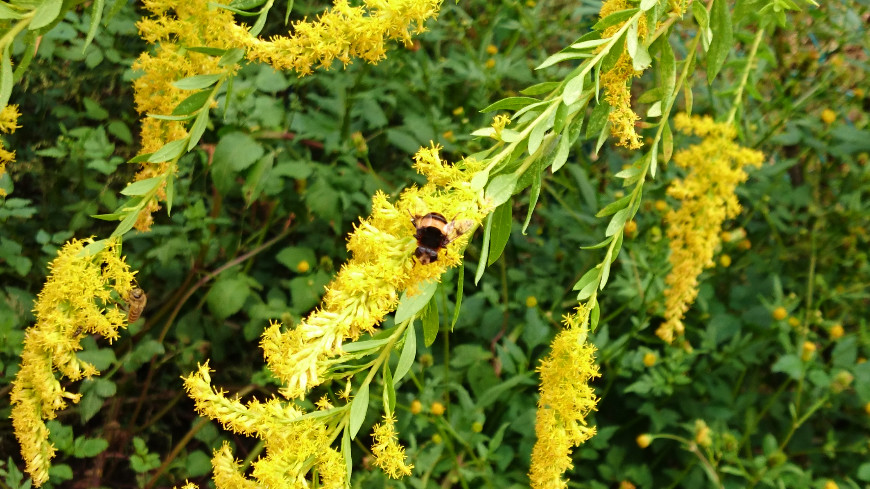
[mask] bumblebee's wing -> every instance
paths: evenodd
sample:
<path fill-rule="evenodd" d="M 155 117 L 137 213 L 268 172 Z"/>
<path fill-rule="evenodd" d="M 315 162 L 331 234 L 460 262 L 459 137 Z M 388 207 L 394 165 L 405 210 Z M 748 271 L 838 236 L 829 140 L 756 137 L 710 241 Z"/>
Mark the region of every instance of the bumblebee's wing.
<path fill-rule="evenodd" d="M 444 233 L 447 239 L 447 243 L 451 242 L 469 230 L 474 225 L 474 221 L 467 219 L 462 220 L 454 220 L 447 224 L 444 229 Z"/>

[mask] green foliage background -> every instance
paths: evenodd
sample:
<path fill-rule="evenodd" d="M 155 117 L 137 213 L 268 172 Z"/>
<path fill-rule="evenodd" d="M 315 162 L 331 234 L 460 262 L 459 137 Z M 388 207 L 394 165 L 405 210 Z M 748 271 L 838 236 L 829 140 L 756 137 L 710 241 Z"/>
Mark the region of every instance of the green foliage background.
<path fill-rule="evenodd" d="M 589 30 L 597 19 L 598 1 L 446 2 L 437 22 L 410 48 L 397 47 L 376 67 L 359 63 L 299 79 L 253 64 L 239 72 L 226 112 L 214 118 L 199 148 L 183 158 L 171 216 L 158 212 L 153 230 L 126 236 L 123 249 L 149 299 L 147 313 L 112 347 L 91 339 L 82 354 L 105 373 L 81 384 L 82 403 L 63 412 L 51 429 L 58 451 L 49 487 L 169 487 L 188 479 L 207 485 L 211 450 L 227 439 L 252 460 L 263 447 L 198 419 L 178 379 L 210 357 L 216 386 L 265 397 L 277 388 L 265 371 L 257 339 L 271 318 L 292 324 L 318 304 L 324 286 L 346 257 L 345 238 L 378 188 L 393 196 L 421 179 L 410 167 L 410 155 L 435 140 L 453 161 L 482 147 L 469 133 L 491 121 L 478 110 L 535 83 L 561 79 L 571 69 L 563 64 L 535 72 L 541 61 Z M 607 488 L 628 480 L 637 487 L 715 487 L 701 459 L 711 462 L 723 487 L 822 487 L 829 479 L 844 487 L 869 487 L 868 416 L 870 377 L 868 236 L 870 205 L 866 1 L 844 1 L 789 14 L 787 26 L 772 28 L 760 49 L 739 121 L 744 145 L 764 150 L 768 162 L 739 191 L 744 213 L 731 227 L 744 230 L 752 249 L 739 249 L 736 240 L 722 246 L 732 263 L 704 273 L 699 299 L 685 320 L 691 349 L 665 345 L 652 333 L 661 321 L 668 249 L 662 213 L 654 205 L 678 171 L 666 167 L 647 186 L 634 237 L 627 238 L 601 302 L 601 324 L 593 336 L 603 373 L 596 386 L 602 400 L 592 420 L 600 434 L 576 451 L 572 487 Z M 468 247 L 462 311 L 451 332 L 454 295 L 443 293 L 439 305 L 442 334 L 430 349 L 418 344 L 418 358 L 398 395 L 399 429 L 416 473 L 392 487 L 525 487 L 534 433 L 536 366 L 563 315 L 577 303 L 571 286 L 602 256 L 579 248 L 599 242 L 605 221 L 593 216 L 622 191 L 613 177 L 633 156 L 608 144 L 596 155 L 593 141 L 577 142 L 566 167 L 547 176 L 527 236 L 519 232 L 528 197 L 515 199 L 513 231 L 505 252 L 475 287 L 472 280 L 480 253 L 480 237 Z M 18 156 L 0 183 L 10 194 L 0 205 L 0 412 L 8 418 L 8 384 L 15 375 L 25 328 L 34 320 L 30 310 L 58 247 L 70 237 L 108 236 L 115 225 L 88 217 L 113 211 L 136 166 L 123 163 L 137 152 L 138 116 L 132 108 L 131 61 L 146 47 L 136 33 L 139 6 L 119 1 L 87 50 L 82 48 L 91 18 L 85 10 L 72 11 L 41 38 L 35 59 L 15 87 L 11 102 L 20 105 L 22 129 L 4 139 Z M 743 62 L 732 56 L 712 86 L 696 74 L 692 111 L 717 115 L 727 113 Z M 0 423 L 0 457 L 6 463 L 0 487 L 23 487 L 19 456 L 9 421 Z M 354 487 L 384 487 L 384 474 L 369 467 L 365 441 L 357 445 Z M 691 445 L 697 418 L 712 428 L 713 444 L 708 448 Z M 321 2 L 295 1 L 292 17 L 312 16 L 326 6 Z M 673 435 L 641 450 L 634 441 L 642 433 Z M 818 345 L 811 361 L 799 359 L 805 339 Z M 757 3 L 743 1 L 734 8 L 735 23 Z M 750 43 L 754 32 L 736 30 L 735 42 Z M 283 31 L 283 20 L 274 18 L 263 33 Z M 798 326 L 771 315 L 782 306 Z M 430 412 L 433 401 L 448 407 L 443 417 Z M 854 379 L 838 392 L 842 371 Z M 828 334 L 836 324 L 846 331 L 839 339 Z M 659 359 L 651 368 L 643 363 L 647 352 Z M 422 413 L 409 412 L 414 400 L 422 402 Z M 823 110 L 833 110 L 835 121 L 823 121 Z M 653 86 L 649 73 L 637 85 Z"/>

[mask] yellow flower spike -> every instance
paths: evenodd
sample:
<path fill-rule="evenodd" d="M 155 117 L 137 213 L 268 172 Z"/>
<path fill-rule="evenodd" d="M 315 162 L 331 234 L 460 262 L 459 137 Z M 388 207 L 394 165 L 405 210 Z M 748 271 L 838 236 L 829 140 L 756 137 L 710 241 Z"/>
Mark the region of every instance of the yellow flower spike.
<path fill-rule="evenodd" d="M 688 169 L 686 178 L 672 181 L 667 190 L 669 196 L 682 202 L 679 209 L 667 211 L 665 219 L 668 226 L 667 235 L 670 240 L 672 270 L 666 278 L 665 305 L 665 321 L 655 333 L 669 343 L 685 329 L 681 320 L 698 295 L 698 278 L 703 270 L 714 266 L 713 255 L 721 241 L 721 231 L 723 222 L 738 215 L 740 208 L 734 189 L 749 177 L 743 169 L 747 166 L 759 167 L 764 159 L 762 153 L 735 144 L 736 131 L 732 125 L 714 122 L 709 116 L 701 117 L 678 114 L 674 119 L 675 127 L 682 132 L 705 138 L 701 142 L 674 154 L 675 165 Z"/>
<path fill-rule="evenodd" d="M 372 452 L 375 458 L 375 464 L 384 471 L 387 476 L 394 479 L 398 479 L 411 474 L 412 465 L 405 463 L 405 456 L 404 449 L 398 442 L 397 436 L 394 426 L 396 420 L 394 416 L 384 416 L 382 423 L 376 424 L 373 428 L 373 439 Z"/>
<path fill-rule="evenodd" d="M 7 105 L 0 112 L 0 132 L 7 134 L 11 134 L 18 128 L 17 121 L 20 115 L 17 105 Z M 0 141 L 0 178 L 5 172 L 6 164 L 13 162 L 15 158 L 15 152 L 6 150 Z M 0 188 L 0 198 L 6 195 L 4 190 Z"/>
<path fill-rule="evenodd" d="M 598 400 L 589 384 L 592 380 L 600 375 L 594 360 L 595 347 L 587 342 L 589 311 L 581 304 L 574 313 L 565 317 L 563 321 L 566 326 L 553 340 L 550 353 L 537 368 L 541 378 L 540 397 L 538 403 L 536 426 L 537 441 L 533 449 L 529 476 L 532 488 L 566 487 L 561 475 L 572 466 L 571 450 L 596 434 L 595 428 L 587 426 L 586 416 L 595 409 Z"/>
<path fill-rule="evenodd" d="M 97 333 L 110 340 L 117 338 L 119 329 L 127 326 L 126 316 L 118 311 L 115 298 L 125 297 L 133 286 L 134 274 L 117 252 L 114 241 L 108 241 L 100 251 L 91 256 L 84 252 L 85 245 L 94 242 L 88 239 L 83 241 L 73 240 L 67 243 L 49 265 L 51 272 L 33 307 L 37 322 L 26 331 L 21 367 L 14 380 L 11 395 L 13 425 L 27 469 L 37 487 L 41 486 L 48 478 L 48 469 L 55 452 L 48 440 L 48 430 L 43 420 L 55 418 L 55 412 L 67 406 L 67 399 L 77 404 L 81 395 L 64 390 L 55 372 L 74 381 L 99 374 L 94 366 L 79 360 L 74 353 L 82 348 L 79 342 L 84 333 Z"/>

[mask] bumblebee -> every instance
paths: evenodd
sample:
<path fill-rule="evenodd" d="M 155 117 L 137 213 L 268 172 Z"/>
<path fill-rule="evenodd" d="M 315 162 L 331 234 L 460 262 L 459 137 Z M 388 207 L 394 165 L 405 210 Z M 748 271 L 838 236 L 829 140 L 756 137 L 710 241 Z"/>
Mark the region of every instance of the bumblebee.
<path fill-rule="evenodd" d="M 126 299 L 128 306 L 128 323 L 133 323 L 140 317 L 147 303 L 147 297 L 143 289 L 136 287 L 130 291 Z"/>
<path fill-rule="evenodd" d="M 415 237 L 418 245 L 415 251 L 414 255 L 423 266 L 437 260 L 439 251 L 461 235 L 470 228 L 473 222 L 469 220 L 458 221 L 454 220 L 449 221 L 441 214 L 434 211 L 422 216 L 412 216 L 412 222 L 416 229 Z"/>

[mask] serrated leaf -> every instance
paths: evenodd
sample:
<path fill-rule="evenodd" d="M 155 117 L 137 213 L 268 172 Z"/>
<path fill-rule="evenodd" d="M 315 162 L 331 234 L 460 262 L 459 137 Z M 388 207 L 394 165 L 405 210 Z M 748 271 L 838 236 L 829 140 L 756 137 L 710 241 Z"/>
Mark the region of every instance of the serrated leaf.
<path fill-rule="evenodd" d="M 711 16 L 711 28 L 714 34 L 707 55 L 707 78 L 708 84 L 711 84 L 724 64 L 732 47 L 733 39 L 732 23 L 729 8 L 725 0 L 715 0 L 712 7 Z"/>
<path fill-rule="evenodd" d="M 129 196 L 140 196 L 148 193 L 159 185 L 159 183 L 163 180 L 163 176 L 159 176 L 133 182 L 126 187 L 119 193 Z"/>
<path fill-rule="evenodd" d="M 353 400 L 350 408 L 349 433 L 350 437 L 355 438 L 365 419 L 366 413 L 368 412 L 369 392 L 369 383 L 364 383 L 360 388 Z"/>
<path fill-rule="evenodd" d="M 438 282 L 429 281 L 418 287 L 419 293 L 409 297 L 407 291 L 403 293 L 396 311 L 394 319 L 396 324 L 400 324 L 412 318 L 426 306 L 436 291 L 438 286 Z"/>
<path fill-rule="evenodd" d="M 415 359 L 417 346 L 416 341 L 416 333 L 413 323 L 408 325 L 405 335 L 404 343 L 395 371 L 393 378 L 393 384 L 395 385 L 399 383 L 410 370 Z"/>
<path fill-rule="evenodd" d="M 540 102 L 540 99 L 529 97 L 510 97 L 498 101 L 481 110 L 480 113 L 484 113 L 501 110 L 515 110 L 520 109 L 534 103 Z"/>
<path fill-rule="evenodd" d="M 498 207 L 493 213 L 493 224 L 488 256 L 487 265 L 492 265 L 500 257 L 504 250 L 511 233 L 512 215 L 512 201 L 509 200 Z"/>
<path fill-rule="evenodd" d="M 172 83 L 173 87 L 183 90 L 200 90 L 211 86 L 224 76 L 223 72 L 218 74 L 206 74 L 187 77 L 176 81 Z"/>
<path fill-rule="evenodd" d="M 181 155 L 185 151 L 188 140 L 187 138 L 173 141 L 166 144 L 151 155 L 147 161 L 151 163 L 159 163 L 169 161 L 174 159 Z"/>

